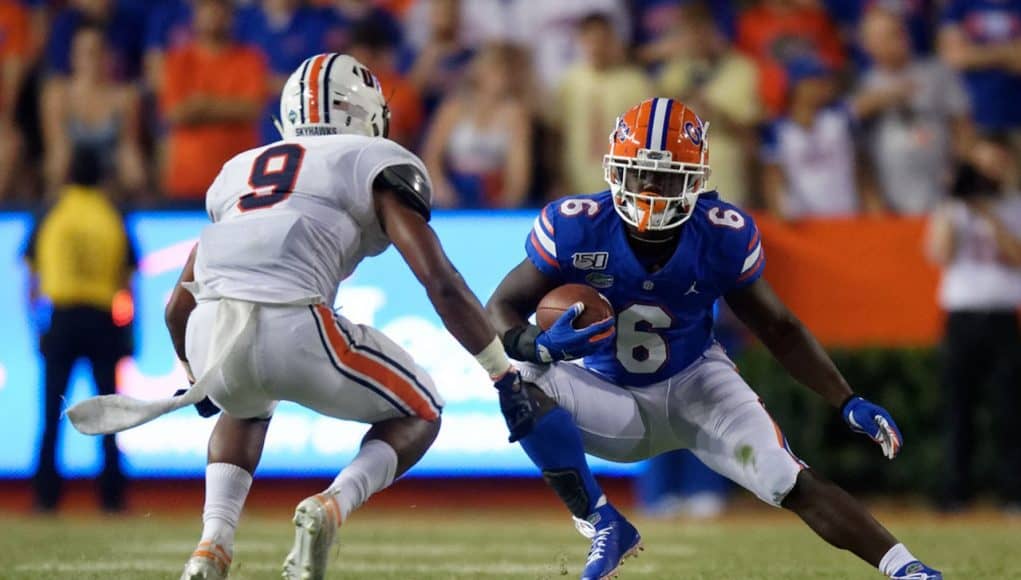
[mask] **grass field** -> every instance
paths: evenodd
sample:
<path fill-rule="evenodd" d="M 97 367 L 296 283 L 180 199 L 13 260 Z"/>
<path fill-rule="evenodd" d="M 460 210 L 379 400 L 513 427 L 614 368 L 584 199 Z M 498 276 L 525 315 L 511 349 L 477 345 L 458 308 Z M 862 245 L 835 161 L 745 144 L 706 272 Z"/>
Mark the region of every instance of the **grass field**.
<path fill-rule="evenodd" d="M 471 578 L 542 579 L 577 577 L 588 543 L 574 531 L 569 518 L 556 518 L 548 512 L 465 512 L 367 511 L 357 514 L 342 531 L 340 545 L 334 551 L 329 578 L 387 580 Z M 761 515 L 737 515 L 712 523 L 638 521 L 647 549 L 624 567 L 621 579 L 841 579 L 880 578 L 877 572 L 849 555 L 829 548 L 788 514 L 764 511 Z M 50 518 L 16 516 L 3 518 L 0 536 L 0 579 L 124 579 L 175 578 L 198 537 L 199 521 L 163 516 L 118 518 L 94 516 Z M 893 514 L 884 518 L 913 551 L 944 570 L 950 579 L 991 580 L 1021 579 L 1021 522 L 991 516 L 938 519 L 930 516 Z M 245 515 L 238 538 L 232 575 L 237 580 L 279 578 L 279 565 L 290 545 L 291 529 L 286 516 Z"/>

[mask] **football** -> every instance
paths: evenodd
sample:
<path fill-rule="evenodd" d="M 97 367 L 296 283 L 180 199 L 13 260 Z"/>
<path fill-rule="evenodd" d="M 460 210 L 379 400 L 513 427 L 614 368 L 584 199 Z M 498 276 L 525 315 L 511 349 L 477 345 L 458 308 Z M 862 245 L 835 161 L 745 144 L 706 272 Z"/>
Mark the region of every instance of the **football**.
<path fill-rule="evenodd" d="M 582 328 L 615 315 L 612 307 L 607 299 L 595 289 L 583 284 L 567 284 L 558 287 L 546 294 L 540 302 L 536 310 L 536 317 L 538 325 L 544 330 L 552 326 L 561 315 L 574 304 L 580 302 L 585 304 L 585 309 L 574 321 L 574 328 Z"/>

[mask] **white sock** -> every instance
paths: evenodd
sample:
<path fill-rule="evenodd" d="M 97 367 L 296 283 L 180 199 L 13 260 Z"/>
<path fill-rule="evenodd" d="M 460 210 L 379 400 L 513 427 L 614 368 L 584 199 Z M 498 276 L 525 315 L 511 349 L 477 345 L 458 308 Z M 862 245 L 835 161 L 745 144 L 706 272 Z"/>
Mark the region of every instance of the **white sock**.
<path fill-rule="evenodd" d="M 909 563 L 917 560 L 901 542 L 894 546 L 884 555 L 879 564 L 879 570 L 887 576 L 891 576 L 898 570 Z"/>
<path fill-rule="evenodd" d="M 349 514 L 363 504 L 373 494 L 389 486 L 394 479 L 397 467 L 397 455 L 393 448 L 384 441 L 373 439 L 363 444 L 358 454 L 350 464 L 342 470 L 325 492 L 336 496 L 341 510 L 342 521 L 346 521 Z"/>
<path fill-rule="evenodd" d="M 203 519 L 204 524 L 201 540 L 207 540 L 222 546 L 230 552 L 233 546 L 235 530 L 238 524 L 243 506 L 252 483 L 252 475 L 241 467 L 228 463 L 214 463 L 206 466 L 206 492 Z"/>

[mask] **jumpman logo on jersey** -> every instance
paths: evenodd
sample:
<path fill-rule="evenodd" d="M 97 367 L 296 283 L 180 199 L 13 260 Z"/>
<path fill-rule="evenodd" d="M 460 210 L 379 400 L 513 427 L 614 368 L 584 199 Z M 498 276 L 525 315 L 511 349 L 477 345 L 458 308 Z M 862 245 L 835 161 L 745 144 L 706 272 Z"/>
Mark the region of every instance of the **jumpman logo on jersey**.
<path fill-rule="evenodd" d="M 684 295 L 699 294 L 699 292 L 696 288 L 697 280 L 693 281 L 691 285 Z"/>

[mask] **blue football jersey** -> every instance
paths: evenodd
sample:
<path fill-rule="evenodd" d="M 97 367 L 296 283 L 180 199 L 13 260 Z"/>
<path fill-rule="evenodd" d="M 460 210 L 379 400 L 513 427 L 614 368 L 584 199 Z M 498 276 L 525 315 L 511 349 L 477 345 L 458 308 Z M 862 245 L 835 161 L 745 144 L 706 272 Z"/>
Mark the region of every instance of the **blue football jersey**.
<path fill-rule="evenodd" d="M 598 194 L 566 197 L 544 207 L 526 241 L 527 257 L 540 271 L 559 282 L 587 284 L 600 292 L 610 301 L 617 315 L 617 337 L 614 345 L 585 358 L 584 365 L 620 385 L 646 386 L 676 375 L 703 354 L 713 340 L 713 308 L 716 300 L 730 291 L 750 284 L 762 275 L 765 259 L 756 225 L 751 217 L 711 192 L 701 195 L 690 219 L 681 226 L 681 240 L 672 258 L 658 271 L 650 274 L 628 244 L 626 226 L 614 210 L 611 194 L 607 191 Z"/>

